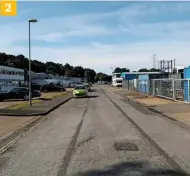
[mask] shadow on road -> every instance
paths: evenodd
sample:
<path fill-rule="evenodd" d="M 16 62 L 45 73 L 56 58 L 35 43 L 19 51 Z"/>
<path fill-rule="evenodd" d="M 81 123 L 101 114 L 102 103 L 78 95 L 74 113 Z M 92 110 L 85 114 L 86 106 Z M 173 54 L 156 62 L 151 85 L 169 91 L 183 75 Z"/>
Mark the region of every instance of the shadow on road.
<path fill-rule="evenodd" d="M 179 171 L 170 170 L 158 168 L 152 169 L 151 170 L 148 164 L 143 162 L 123 162 L 125 163 L 121 163 L 114 165 L 112 165 L 101 170 L 91 170 L 83 172 L 78 172 L 80 173 L 73 174 L 73 176 L 190 176 L 186 174 Z"/>
<path fill-rule="evenodd" d="M 77 97 L 77 99 L 81 99 L 90 98 L 98 98 L 100 96 L 96 95 L 88 95 L 88 97 Z"/>
<path fill-rule="evenodd" d="M 100 96 L 96 95 L 88 95 L 88 98 L 98 98 Z"/>
<path fill-rule="evenodd" d="M 90 92 L 97 92 L 97 90 L 95 89 L 91 89 Z"/>
<path fill-rule="evenodd" d="M 47 100 L 53 100 L 50 98 L 37 98 L 40 100 L 46 101 Z"/>

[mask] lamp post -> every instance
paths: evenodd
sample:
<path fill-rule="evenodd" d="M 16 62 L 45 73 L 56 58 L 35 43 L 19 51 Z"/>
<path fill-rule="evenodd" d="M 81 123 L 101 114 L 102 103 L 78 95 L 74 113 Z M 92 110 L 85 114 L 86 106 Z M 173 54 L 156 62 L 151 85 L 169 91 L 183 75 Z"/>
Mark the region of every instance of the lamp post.
<path fill-rule="evenodd" d="M 37 21 L 37 19 L 30 19 L 28 20 L 29 24 L 29 106 L 32 106 L 32 98 L 31 91 L 32 93 L 31 88 L 31 51 L 30 36 L 30 23 L 36 23 Z"/>

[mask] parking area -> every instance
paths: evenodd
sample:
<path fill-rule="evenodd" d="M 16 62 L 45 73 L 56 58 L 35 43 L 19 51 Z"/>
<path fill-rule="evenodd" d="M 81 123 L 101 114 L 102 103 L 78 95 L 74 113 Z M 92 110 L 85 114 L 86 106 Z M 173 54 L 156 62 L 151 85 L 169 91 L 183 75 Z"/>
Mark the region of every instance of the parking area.
<path fill-rule="evenodd" d="M 27 105 L 27 101 L 19 100 L 5 100 L 1 102 L 0 103 L 0 109 L 8 108 L 11 107 L 11 108 L 14 107 L 20 107 L 20 105 Z M 56 97 L 67 93 L 65 92 L 48 92 L 46 93 L 42 93 L 41 97 L 33 98 L 33 103 L 39 102 L 44 100 L 47 99 L 52 99 Z"/>

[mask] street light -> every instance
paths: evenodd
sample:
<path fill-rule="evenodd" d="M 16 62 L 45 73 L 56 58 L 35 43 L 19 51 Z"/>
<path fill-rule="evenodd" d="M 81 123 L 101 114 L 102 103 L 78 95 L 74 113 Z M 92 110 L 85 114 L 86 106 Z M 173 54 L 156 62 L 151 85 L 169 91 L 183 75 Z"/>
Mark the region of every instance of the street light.
<path fill-rule="evenodd" d="M 30 36 L 30 23 L 36 23 L 37 21 L 37 19 L 30 19 L 28 20 L 29 24 L 29 106 L 32 106 L 32 102 L 31 87 L 31 51 Z"/>

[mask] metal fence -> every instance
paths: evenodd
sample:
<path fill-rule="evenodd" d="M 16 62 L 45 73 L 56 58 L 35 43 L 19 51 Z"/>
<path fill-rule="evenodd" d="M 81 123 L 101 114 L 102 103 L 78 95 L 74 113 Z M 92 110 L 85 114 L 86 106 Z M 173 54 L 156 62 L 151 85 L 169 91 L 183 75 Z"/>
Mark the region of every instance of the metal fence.
<path fill-rule="evenodd" d="M 149 94 L 149 95 L 161 97 L 169 99 L 181 101 L 188 102 L 190 103 L 190 79 L 160 79 L 144 80 L 140 80 L 136 79 L 138 80 L 125 80 L 123 83 L 123 87 L 129 90 L 134 91 L 140 92 L 145 94 Z"/>
<path fill-rule="evenodd" d="M 157 96 L 166 98 L 181 101 L 190 102 L 190 80 L 188 79 L 156 79 L 152 80 L 153 87 L 153 91 L 152 94 L 153 96 Z"/>

